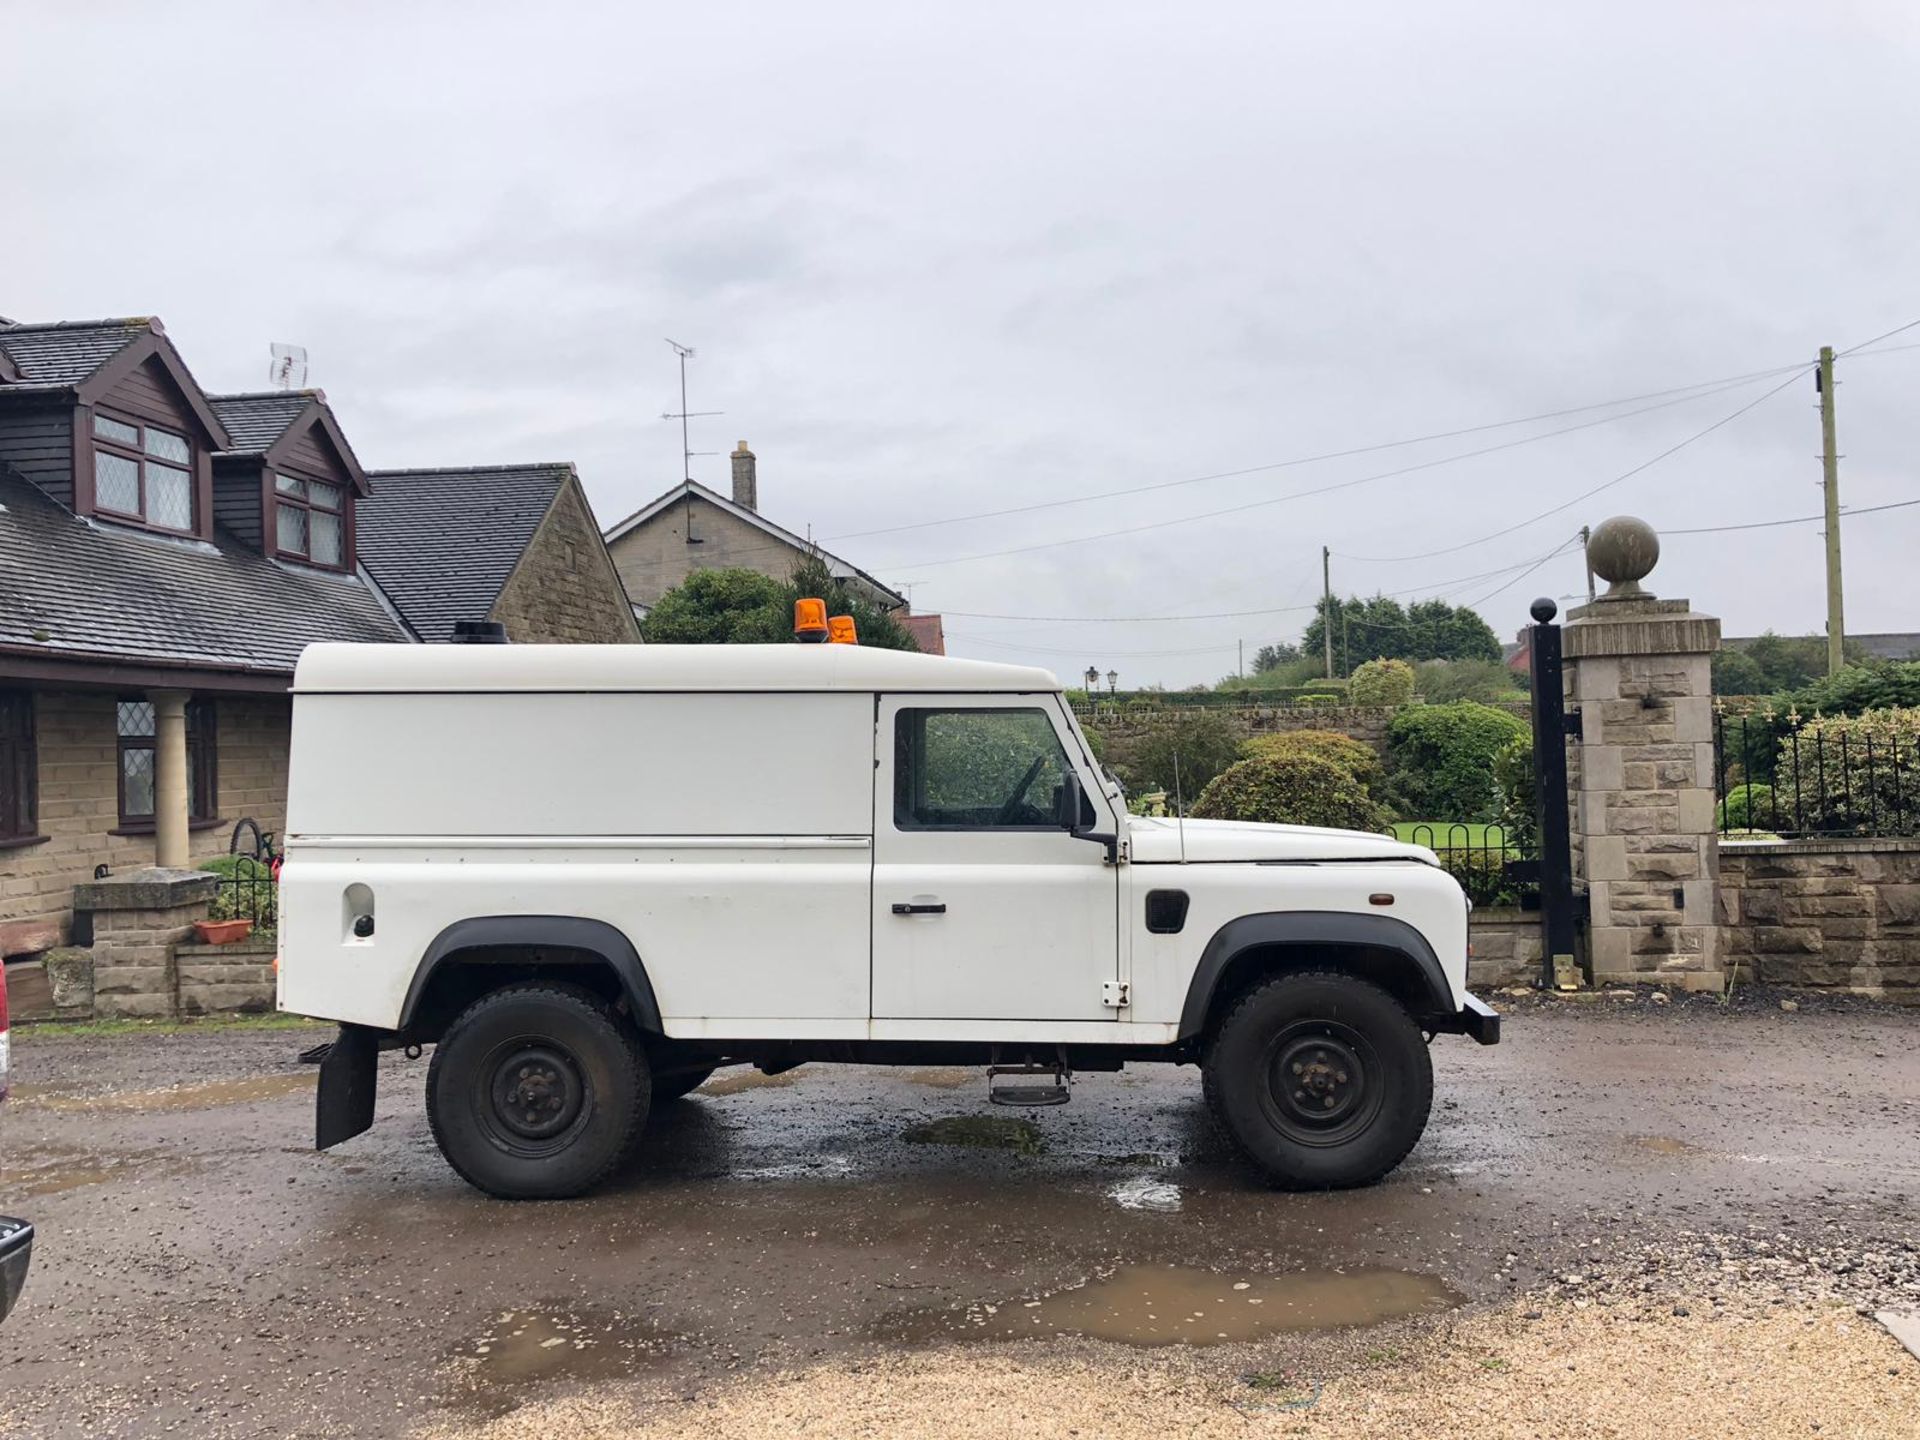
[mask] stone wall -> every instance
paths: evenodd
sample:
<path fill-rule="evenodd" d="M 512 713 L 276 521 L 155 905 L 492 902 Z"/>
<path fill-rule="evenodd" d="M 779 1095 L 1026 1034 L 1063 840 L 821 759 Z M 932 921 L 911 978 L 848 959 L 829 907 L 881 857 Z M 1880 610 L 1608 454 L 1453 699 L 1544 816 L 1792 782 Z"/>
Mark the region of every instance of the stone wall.
<path fill-rule="evenodd" d="M 1920 1002 L 1920 838 L 1832 839 L 1779 842 L 1723 842 L 1720 847 L 1720 903 L 1730 959 L 1760 984 L 1837 988 Z"/>
<path fill-rule="evenodd" d="M 151 832 L 123 832 L 118 823 L 116 697 L 112 691 L 47 691 L 35 695 L 40 842 L 0 851 L 0 955 L 29 954 L 67 942 L 74 885 L 90 879 L 100 863 L 119 871 L 152 864 L 155 844 Z M 281 696 L 223 696 L 215 699 L 219 821 L 190 832 L 190 854 L 195 861 L 226 852 L 232 823 L 249 814 L 275 834 L 284 826 L 290 702 Z"/>
<path fill-rule="evenodd" d="M 197 1016 L 221 1013 L 264 1013 L 274 1009 L 276 986 L 273 966 L 275 943 L 249 938 L 227 945 L 203 945 L 187 941 L 174 946 L 178 1015 Z"/>
<path fill-rule="evenodd" d="M 505 624 L 511 640 L 522 643 L 637 643 L 640 635 L 625 588 L 605 547 L 577 479 L 568 478 L 487 617 Z"/>
<path fill-rule="evenodd" d="M 1540 914 L 1512 908 L 1476 909 L 1471 916 L 1468 988 L 1479 990 L 1531 985 L 1539 979 L 1544 946 Z"/>

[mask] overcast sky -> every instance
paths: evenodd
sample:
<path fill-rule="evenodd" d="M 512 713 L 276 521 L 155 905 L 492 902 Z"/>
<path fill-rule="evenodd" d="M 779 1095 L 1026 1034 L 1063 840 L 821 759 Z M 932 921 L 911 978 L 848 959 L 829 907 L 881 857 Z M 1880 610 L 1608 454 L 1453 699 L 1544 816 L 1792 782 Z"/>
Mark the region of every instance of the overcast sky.
<path fill-rule="evenodd" d="M 1232 478 L 1174 482 L 1776 369 L 1920 318 L 1920 11 L 1910 4 L 1300 5 L 566 5 L 34 6 L 0 2 L 10 140 L 1 152 L 0 313 L 31 320 L 156 313 L 209 390 L 263 388 L 269 341 L 298 342 L 369 467 L 573 459 L 607 525 L 679 480 L 676 373 L 665 335 L 699 347 L 690 376 L 696 450 L 756 449 L 763 511 L 946 613 L 950 651 L 1184 686 L 1232 671 L 1236 647 L 1298 636 L 1307 610 L 1175 623 L 1087 624 L 980 617 L 1177 615 L 1310 605 L 1328 544 L 1338 590 L 1434 593 L 1472 603 L 1506 636 L 1536 593 L 1570 594 L 1584 583 L 1576 553 L 1519 574 L 1588 521 L 1635 512 L 1665 530 L 1817 513 L 1817 398 L 1805 377 L 1682 450 L 1589 500 L 1566 503 L 1724 418 L 1787 378 Z M 1817 631 L 1825 619 L 1818 525 L 1670 539 L 1650 587 L 1724 616 L 1729 633 Z M 1853 507 L 1920 497 L 1920 347 L 1841 362 L 1842 496 Z M 1845 524 L 1850 629 L 1915 631 L 1919 506 Z M 1318 496 L 1260 503 L 1633 410 L 1647 413 Z M 1152 485 L 1146 493 L 966 521 L 958 517 Z M 1548 518 L 1451 554 L 1363 563 L 1465 544 L 1565 504 Z M 726 460 L 696 457 L 694 478 L 725 488 Z"/>

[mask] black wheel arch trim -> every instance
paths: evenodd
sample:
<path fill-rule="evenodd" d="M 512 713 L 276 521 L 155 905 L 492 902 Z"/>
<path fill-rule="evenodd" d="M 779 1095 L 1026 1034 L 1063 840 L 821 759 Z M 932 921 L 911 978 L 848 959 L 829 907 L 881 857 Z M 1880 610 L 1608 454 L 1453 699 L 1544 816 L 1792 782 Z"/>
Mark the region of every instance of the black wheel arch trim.
<path fill-rule="evenodd" d="M 407 1028 L 435 970 L 465 950 L 510 947 L 551 948 L 588 952 L 599 956 L 616 972 L 638 1028 L 654 1034 L 664 1033 L 657 1002 L 641 958 L 626 934 L 608 922 L 575 916 L 508 915 L 467 918 L 445 927 L 428 946 L 409 985 L 400 1018 L 400 1030 Z"/>
<path fill-rule="evenodd" d="M 1234 958 L 1251 949 L 1279 945 L 1311 945 L 1394 951 L 1404 956 L 1421 979 L 1431 1001 L 1431 1018 L 1452 1015 L 1457 1007 L 1442 964 L 1425 936 L 1411 924 L 1391 916 L 1322 911 L 1289 911 L 1243 915 L 1224 924 L 1209 940 L 1190 982 L 1177 1038 L 1184 1041 L 1202 1033 L 1219 982 Z"/>

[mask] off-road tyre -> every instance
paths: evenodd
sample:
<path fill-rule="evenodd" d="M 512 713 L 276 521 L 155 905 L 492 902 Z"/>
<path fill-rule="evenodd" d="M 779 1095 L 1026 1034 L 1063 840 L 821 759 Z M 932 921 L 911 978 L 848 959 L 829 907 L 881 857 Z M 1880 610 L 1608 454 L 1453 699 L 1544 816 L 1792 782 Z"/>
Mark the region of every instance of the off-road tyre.
<path fill-rule="evenodd" d="M 476 1188 L 502 1199 L 557 1199 L 581 1194 L 603 1179 L 632 1150 L 651 1105 L 651 1078 L 645 1054 L 632 1028 L 597 996 L 571 985 L 535 982 L 508 986 L 480 998 L 454 1019 L 435 1049 L 427 1076 L 427 1118 L 435 1141 L 453 1169 Z"/>
<path fill-rule="evenodd" d="M 1404 1008 L 1380 986 L 1346 974 L 1305 972 L 1267 978 L 1238 997 L 1215 1029 L 1203 1059 L 1203 1089 L 1209 1109 L 1234 1146 L 1277 1187 L 1296 1190 L 1345 1188 L 1376 1183 L 1403 1160 L 1423 1133 L 1433 1101 L 1431 1059 L 1422 1032 Z"/>

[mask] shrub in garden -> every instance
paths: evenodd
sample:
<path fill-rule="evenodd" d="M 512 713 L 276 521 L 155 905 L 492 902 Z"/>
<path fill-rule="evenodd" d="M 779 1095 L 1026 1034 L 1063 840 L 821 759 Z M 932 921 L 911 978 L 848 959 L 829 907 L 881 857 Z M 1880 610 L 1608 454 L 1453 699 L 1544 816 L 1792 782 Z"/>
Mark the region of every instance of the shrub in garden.
<path fill-rule="evenodd" d="M 1536 794 L 1537 790 L 1532 734 L 1524 733 L 1511 738 L 1497 753 L 1494 763 L 1494 777 L 1500 796 L 1499 822 L 1509 845 L 1524 854 L 1530 851 L 1537 840 Z"/>
<path fill-rule="evenodd" d="M 1381 777 L 1382 765 L 1378 753 L 1370 746 L 1343 733 L 1315 728 L 1260 735 L 1244 743 L 1243 754 L 1248 758 L 1271 758 L 1299 754 L 1311 754 L 1330 761 L 1347 770 L 1363 783 L 1369 786 Z"/>
<path fill-rule="evenodd" d="M 1775 793 L 1771 786 L 1759 782 L 1734 786 L 1718 804 L 1717 821 L 1721 831 L 1740 831 L 1772 830 L 1777 815 Z"/>
<path fill-rule="evenodd" d="M 1129 747 L 1123 763 L 1116 755 L 1115 767 L 1133 790 L 1165 790 L 1170 798 L 1177 793 L 1185 797 L 1189 805 L 1211 780 L 1240 757 L 1241 733 L 1227 716 L 1201 708 L 1172 714 L 1154 724 L 1148 732 Z"/>
<path fill-rule="evenodd" d="M 1228 767 L 1208 785 L 1192 808 L 1195 817 L 1268 823 L 1284 823 L 1370 831 L 1381 831 L 1391 819 L 1389 812 L 1369 795 L 1365 786 L 1350 771 L 1322 756 L 1305 753 L 1249 758 Z"/>
<path fill-rule="evenodd" d="M 1782 741 L 1774 771 L 1773 792 L 1782 825 L 1806 831 L 1904 833 L 1920 832 L 1920 708 L 1894 708 L 1813 719 Z"/>
<path fill-rule="evenodd" d="M 256 931 L 272 931 L 277 925 L 277 885 L 267 864 L 245 855 L 225 855 L 201 862 L 197 869 L 219 875 L 221 884 L 209 905 L 208 919 L 216 921 L 244 918 L 254 918 Z"/>
<path fill-rule="evenodd" d="M 1495 774 L 1495 759 L 1513 739 L 1529 735 L 1529 727 L 1509 712 L 1464 700 L 1453 704 L 1405 707 L 1394 716 L 1388 730 L 1388 796 L 1402 815 L 1454 822 L 1489 822 L 1500 818 L 1501 792 Z"/>
<path fill-rule="evenodd" d="M 1413 666 L 1404 660 L 1383 658 L 1364 663 L 1355 669 L 1349 680 L 1349 697 L 1353 705 L 1372 707 L 1398 707 L 1412 702 L 1415 691 L 1415 672 Z"/>

